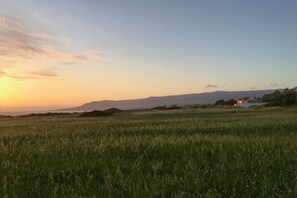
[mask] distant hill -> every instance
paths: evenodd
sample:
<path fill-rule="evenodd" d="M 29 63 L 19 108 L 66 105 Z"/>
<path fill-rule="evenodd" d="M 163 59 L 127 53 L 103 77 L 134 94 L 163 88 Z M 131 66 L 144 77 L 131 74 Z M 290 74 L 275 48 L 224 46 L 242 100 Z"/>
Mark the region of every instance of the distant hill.
<path fill-rule="evenodd" d="M 181 106 L 197 104 L 214 104 L 216 101 L 221 99 L 226 100 L 239 98 L 244 97 L 260 97 L 266 94 L 272 93 L 275 90 L 254 90 L 252 91 L 221 91 L 201 93 L 193 94 L 177 95 L 156 97 L 150 97 L 141 99 L 123 100 L 116 100 L 118 101 L 111 100 L 95 101 L 88 103 L 82 105 L 77 107 L 71 108 L 60 109 L 57 111 L 87 111 L 100 110 L 104 110 L 112 108 L 116 108 L 124 110 L 140 109 L 144 109 L 153 108 L 158 106 L 162 106 L 166 105 L 167 106 L 176 105 Z"/>

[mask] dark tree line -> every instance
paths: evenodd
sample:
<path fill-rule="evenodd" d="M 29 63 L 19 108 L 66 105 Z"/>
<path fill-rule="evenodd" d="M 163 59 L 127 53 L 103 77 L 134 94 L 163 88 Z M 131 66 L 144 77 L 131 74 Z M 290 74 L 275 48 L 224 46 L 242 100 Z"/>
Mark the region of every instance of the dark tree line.
<path fill-rule="evenodd" d="M 282 91 L 277 90 L 270 94 L 267 94 L 265 95 L 260 99 L 264 102 L 268 102 L 268 105 L 271 106 L 289 106 L 297 104 L 297 87 L 293 89 L 289 89 L 287 88 Z"/>
<path fill-rule="evenodd" d="M 214 106 L 235 106 L 233 105 L 237 103 L 236 100 L 232 99 L 226 101 L 222 100 L 219 100 L 215 102 Z"/>

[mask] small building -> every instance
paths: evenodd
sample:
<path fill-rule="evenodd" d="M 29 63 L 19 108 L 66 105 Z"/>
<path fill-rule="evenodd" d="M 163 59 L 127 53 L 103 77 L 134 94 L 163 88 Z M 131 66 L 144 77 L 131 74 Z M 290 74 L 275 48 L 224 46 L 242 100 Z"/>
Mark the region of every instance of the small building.
<path fill-rule="evenodd" d="M 243 107 L 247 107 L 245 108 L 258 105 L 257 100 L 257 98 L 253 97 L 245 97 L 237 99 L 236 98 L 237 104 L 235 106 Z"/>

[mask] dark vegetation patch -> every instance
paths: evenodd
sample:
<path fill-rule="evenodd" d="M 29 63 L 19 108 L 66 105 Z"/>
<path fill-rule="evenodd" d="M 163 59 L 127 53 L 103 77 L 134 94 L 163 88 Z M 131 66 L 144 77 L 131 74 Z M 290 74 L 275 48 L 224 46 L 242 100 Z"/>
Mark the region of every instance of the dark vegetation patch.
<path fill-rule="evenodd" d="M 236 100 L 232 99 L 226 101 L 222 100 L 219 100 L 215 102 L 214 106 L 233 106 L 238 102 Z"/>
<path fill-rule="evenodd" d="M 170 110 L 181 109 L 183 108 L 176 105 L 173 105 L 168 107 L 165 105 L 163 106 L 158 106 L 151 109 L 154 110 Z"/>
<path fill-rule="evenodd" d="M 290 89 L 287 88 L 282 91 L 277 90 L 270 94 L 267 94 L 265 95 L 261 98 L 263 102 L 267 102 L 269 103 L 265 106 L 283 106 L 281 107 L 288 106 L 297 105 L 297 86 L 296 88 Z"/>
<path fill-rule="evenodd" d="M 201 109 L 209 108 L 213 108 L 213 105 L 209 104 L 193 104 L 195 105 L 190 105 L 186 106 L 186 108 L 193 109 L 198 109 L 203 108 Z"/>
<path fill-rule="evenodd" d="M 12 118 L 12 116 L 0 115 L 0 119 L 5 118 Z"/>
<path fill-rule="evenodd" d="M 76 115 L 79 113 L 63 113 L 65 112 L 57 113 L 49 112 L 47 113 L 35 113 L 24 115 L 16 116 L 19 117 L 43 117 L 58 116 L 72 115 Z"/>
<path fill-rule="evenodd" d="M 104 117 L 113 115 L 113 114 L 122 112 L 122 110 L 115 108 L 110 108 L 112 109 L 108 109 L 103 111 L 96 110 L 88 112 L 81 113 L 78 117 Z"/>

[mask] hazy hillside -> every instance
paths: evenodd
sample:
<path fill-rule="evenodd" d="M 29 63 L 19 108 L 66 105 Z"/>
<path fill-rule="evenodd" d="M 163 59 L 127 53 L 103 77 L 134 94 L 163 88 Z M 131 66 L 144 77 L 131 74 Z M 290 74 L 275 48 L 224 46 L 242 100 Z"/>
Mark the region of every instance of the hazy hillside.
<path fill-rule="evenodd" d="M 117 108 L 125 110 L 130 109 L 141 109 L 152 108 L 157 106 L 168 105 L 166 106 L 175 105 L 179 105 L 181 106 L 195 104 L 212 104 L 216 101 L 221 99 L 226 100 L 230 99 L 234 99 L 247 96 L 252 98 L 252 96 L 257 97 L 263 96 L 265 94 L 271 93 L 275 90 L 257 90 L 253 91 L 230 91 L 232 92 L 224 91 L 220 91 L 203 93 L 193 94 L 179 95 L 156 97 L 152 97 L 140 99 L 126 100 L 122 100 L 114 101 L 110 100 L 96 101 L 84 104 L 78 107 L 62 109 L 58 111 L 82 111 L 99 110 L 103 110 L 111 108 Z"/>

